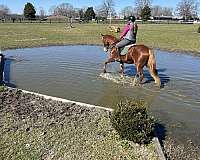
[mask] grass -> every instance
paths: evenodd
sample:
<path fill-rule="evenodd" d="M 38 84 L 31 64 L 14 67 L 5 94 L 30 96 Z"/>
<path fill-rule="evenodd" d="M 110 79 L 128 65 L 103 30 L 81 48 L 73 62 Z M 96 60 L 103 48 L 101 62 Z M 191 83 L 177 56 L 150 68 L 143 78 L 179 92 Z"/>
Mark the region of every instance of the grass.
<path fill-rule="evenodd" d="M 89 117 L 78 123 L 74 121 L 68 122 L 70 119 L 65 118 L 62 122 L 58 121 L 51 125 L 52 121 L 51 119 L 42 117 L 35 121 L 35 124 L 32 123 L 33 119 L 24 118 L 23 122 L 13 123 L 16 118 L 9 114 L 2 118 L 7 125 L 7 128 L 11 126 L 17 124 L 19 127 L 19 123 L 24 124 L 16 130 L 12 130 L 8 132 L 1 130 L 2 138 L 0 142 L 1 146 L 0 153 L 0 159 L 9 159 L 7 160 L 16 159 L 74 159 L 103 159 L 107 160 L 115 157 L 115 159 L 141 159 L 145 157 L 152 159 L 157 159 L 154 151 L 154 147 L 151 143 L 149 146 L 141 146 L 137 145 L 130 141 L 125 140 L 121 140 L 119 136 L 115 131 L 111 129 L 110 124 L 109 118 L 102 114 L 102 117 L 96 115 L 91 112 Z M 144 149 L 147 150 L 148 156 L 145 156 Z M 31 126 L 30 131 L 26 131 L 28 127 Z M 37 127 L 33 127 L 33 125 L 38 125 Z"/>
<path fill-rule="evenodd" d="M 104 24 L 74 24 L 74 28 L 67 28 L 65 23 L 60 23 L 53 24 L 35 23 L 27 23 L 23 24 L 17 23 L 16 24 L 10 23 L 0 23 L 0 48 L 3 50 L 7 49 L 20 48 L 41 46 L 54 45 L 80 44 L 93 44 L 102 45 L 100 33 L 107 34 L 113 34 L 119 38 L 119 33 L 114 33 L 109 31 L 108 25 Z M 138 43 L 142 43 L 150 47 L 156 48 L 173 51 L 180 51 L 200 53 L 200 37 L 197 31 L 198 25 L 174 24 L 139 24 L 138 39 Z M 123 24 L 119 26 L 123 29 Z"/>
<path fill-rule="evenodd" d="M 117 132 L 112 127 L 108 112 L 103 110 L 93 109 L 78 106 L 74 104 L 70 104 L 48 100 L 29 94 L 25 94 L 16 90 L 5 90 L 5 92 L 0 94 L 0 100 L 2 97 L 2 103 L 0 103 L 0 150 L 0 159 L 8 160 L 17 159 L 23 160 L 30 159 L 43 159 L 45 160 L 50 159 L 55 160 L 60 159 L 75 160 L 103 159 L 101 160 L 122 159 L 130 160 L 135 159 L 147 159 L 154 160 L 158 159 L 155 151 L 155 147 L 152 143 L 148 145 L 139 145 L 127 140 L 122 140 Z"/>

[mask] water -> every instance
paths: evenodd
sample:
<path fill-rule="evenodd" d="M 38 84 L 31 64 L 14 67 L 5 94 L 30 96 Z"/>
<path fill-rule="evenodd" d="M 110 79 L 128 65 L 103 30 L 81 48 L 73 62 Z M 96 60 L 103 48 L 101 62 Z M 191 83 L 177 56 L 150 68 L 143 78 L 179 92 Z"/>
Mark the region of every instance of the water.
<path fill-rule="evenodd" d="M 137 86 L 135 87 L 130 85 L 136 70 L 133 65 L 126 65 L 125 70 L 127 77 L 122 78 L 118 73 L 119 69 L 119 64 L 115 63 L 108 65 L 109 74 L 102 74 L 104 61 L 106 60 L 107 56 L 100 46 L 79 46 L 66 46 L 48 47 L 24 49 L 10 50 L 5 51 L 4 53 L 8 59 L 5 68 L 6 68 L 5 79 L 9 85 L 27 90 L 49 95 L 87 103 L 105 106 L 113 108 L 118 102 L 126 97 L 137 98 L 143 98 L 149 103 L 151 107 L 150 109 L 153 115 L 166 125 L 167 134 L 175 136 L 176 139 L 184 142 L 186 138 L 192 139 L 195 144 L 199 145 L 200 143 L 200 92 L 200 57 L 196 57 L 189 55 L 171 53 L 160 51 L 156 51 L 157 66 L 160 77 L 164 86 L 160 91 L 154 84 L 147 70 L 145 70 L 146 83 L 142 86 Z"/>

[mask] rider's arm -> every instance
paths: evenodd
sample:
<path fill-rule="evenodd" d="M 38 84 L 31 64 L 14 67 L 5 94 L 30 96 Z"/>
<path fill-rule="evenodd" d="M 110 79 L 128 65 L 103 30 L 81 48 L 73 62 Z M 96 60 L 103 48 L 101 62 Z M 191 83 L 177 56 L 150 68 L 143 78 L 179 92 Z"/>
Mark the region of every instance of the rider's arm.
<path fill-rule="evenodd" d="M 138 26 L 137 24 L 134 24 L 134 33 L 137 34 Z"/>
<path fill-rule="evenodd" d="M 122 33 L 120 35 L 120 39 L 124 37 L 130 29 L 130 25 L 128 23 L 124 28 Z"/>

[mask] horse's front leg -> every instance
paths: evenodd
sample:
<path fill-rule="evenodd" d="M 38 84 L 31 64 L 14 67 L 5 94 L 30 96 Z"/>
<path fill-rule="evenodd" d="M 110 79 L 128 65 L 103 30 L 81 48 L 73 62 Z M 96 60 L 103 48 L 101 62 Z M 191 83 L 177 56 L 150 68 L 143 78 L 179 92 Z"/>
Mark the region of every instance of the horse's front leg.
<path fill-rule="evenodd" d="M 115 61 L 115 59 L 111 58 L 109 58 L 104 64 L 104 73 L 106 73 L 106 67 L 108 63 L 116 62 Z"/>
<path fill-rule="evenodd" d="M 120 62 L 120 74 L 121 72 L 123 76 L 124 74 L 124 63 L 122 62 Z"/>

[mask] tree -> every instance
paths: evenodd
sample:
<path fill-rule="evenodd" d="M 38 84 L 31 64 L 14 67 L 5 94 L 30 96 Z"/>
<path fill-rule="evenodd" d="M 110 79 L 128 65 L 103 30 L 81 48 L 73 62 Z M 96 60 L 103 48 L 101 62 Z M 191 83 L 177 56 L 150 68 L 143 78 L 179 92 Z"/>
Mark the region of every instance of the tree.
<path fill-rule="evenodd" d="M 145 6 L 151 6 L 152 0 L 135 0 L 135 4 L 137 12 L 137 16 L 141 16 L 141 13 Z"/>
<path fill-rule="evenodd" d="M 151 15 L 154 16 L 161 16 L 162 14 L 162 7 L 157 5 L 158 6 L 154 6 L 151 11 Z"/>
<path fill-rule="evenodd" d="M 156 6 L 152 7 L 151 11 L 151 15 L 154 16 L 159 16 L 157 17 L 162 16 L 172 16 L 173 14 L 172 15 L 173 9 L 172 8 L 164 7 L 163 8 L 160 6 Z"/>
<path fill-rule="evenodd" d="M 150 19 L 151 13 L 151 9 L 147 4 L 141 11 L 141 17 L 143 21 L 148 21 L 146 20 Z"/>
<path fill-rule="evenodd" d="M 84 18 L 88 20 L 90 20 L 94 19 L 96 14 L 95 13 L 93 9 L 93 7 L 88 7 L 85 13 L 84 14 Z"/>
<path fill-rule="evenodd" d="M 0 17 L 2 17 L 10 13 L 10 9 L 6 6 L 4 5 L 0 5 Z"/>
<path fill-rule="evenodd" d="M 33 19 L 37 16 L 35 16 L 36 12 L 34 7 L 31 3 L 27 3 L 24 8 L 24 14 L 25 18 L 32 19 Z"/>
<path fill-rule="evenodd" d="M 55 11 L 56 7 L 55 5 L 50 7 L 48 12 L 49 12 L 50 15 L 55 15 Z"/>
<path fill-rule="evenodd" d="M 162 7 L 162 15 L 165 16 L 172 16 L 173 15 L 172 11 L 173 13 L 173 8 L 164 7 L 163 9 Z"/>
<path fill-rule="evenodd" d="M 112 16 L 116 14 L 114 7 L 115 5 L 113 0 L 104 0 L 102 5 L 100 6 L 96 9 L 97 15 L 99 17 L 103 17 L 108 18 L 109 14 L 113 15 Z"/>
<path fill-rule="evenodd" d="M 177 8 L 178 9 L 176 9 L 179 15 L 180 16 L 181 16 L 186 20 L 193 18 L 196 18 L 197 16 L 198 8 L 198 4 L 196 0 L 182 0 L 182 1 L 178 3 Z"/>
<path fill-rule="evenodd" d="M 39 12 L 40 18 L 44 18 L 46 13 L 44 9 L 42 8 L 44 7 L 39 7 Z"/>
<path fill-rule="evenodd" d="M 133 15 L 137 14 L 134 12 L 134 8 L 132 6 L 128 6 L 126 7 L 123 9 L 122 9 L 121 13 L 124 17 L 124 18 L 128 17 L 132 15 Z"/>
<path fill-rule="evenodd" d="M 75 12 L 73 6 L 71 4 L 67 3 L 63 3 L 59 5 L 54 9 L 54 15 L 56 15 L 65 16 L 69 18 L 72 17 L 74 12 Z"/>

